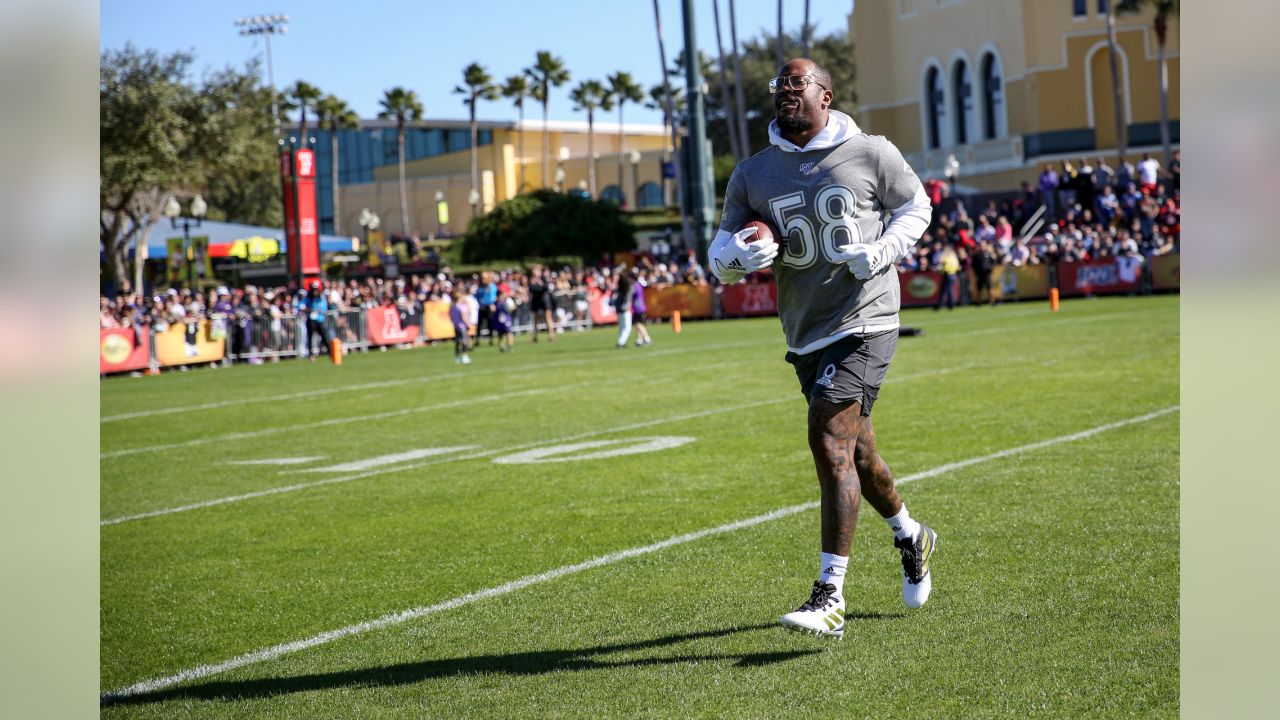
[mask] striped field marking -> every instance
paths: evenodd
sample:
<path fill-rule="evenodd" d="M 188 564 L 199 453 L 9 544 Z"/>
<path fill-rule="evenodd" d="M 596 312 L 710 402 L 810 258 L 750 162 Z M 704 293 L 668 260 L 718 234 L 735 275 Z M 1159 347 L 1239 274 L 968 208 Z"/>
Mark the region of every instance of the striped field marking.
<path fill-rule="evenodd" d="M 239 399 L 168 408 L 161 408 L 111 415 L 100 418 L 100 424 L 148 417 L 240 406 L 254 403 L 273 402 L 284 402 L 346 392 L 352 392 L 434 382 L 448 379 L 498 374 L 509 375 L 513 369 L 508 366 L 464 371 L 453 371 L 411 378 L 355 384 L 269 396 L 253 396 Z M 625 360 L 681 354 L 708 350 L 731 349 L 756 345 L 777 344 L 777 340 L 764 341 L 746 341 L 647 351 L 643 353 L 628 354 L 616 359 Z M 523 371 L 535 371 L 540 369 L 599 364 L 599 358 L 554 361 L 520 368 Z"/>
<path fill-rule="evenodd" d="M 219 663 L 197 666 L 168 676 L 151 679 L 104 693 L 99 697 L 102 705 L 125 698 L 150 693 L 181 683 L 207 677 L 261 662 L 272 660 L 288 654 L 461 607 L 478 601 L 511 593 L 531 586 L 705 538 L 732 532 L 818 508 L 820 502 L 813 501 L 779 509 L 750 518 L 669 538 L 652 544 L 628 549 L 529 576 L 432 605 L 419 607 L 385 615 L 375 619 L 318 634 L 309 638 L 276 645 L 241 655 Z M 1152 420 L 1179 411 L 1179 406 L 1174 405 L 1157 411 L 1099 426 L 1090 429 L 947 464 L 897 479 L 896 484 L 913 482 L 974 465 L 1083 439 L 1111 430 Z"/>
<path fill-rule="evenodd" d="M 239 495 L 230 496 L 179 506 L 101 520 L 99 526 L 107 526 L 154 517 L 184 512 L 331 484 L 348 482 L 393 472 L 412 470 L 441 463 L 483 458 L 551 444 L 560 444 L 617 432 L 622 432 L 675 422 L 788 402 L 797 402 L 794 396 L 788 394 L 781 398 L 665 417 L 565 436 L 553 439 L 530 442 L 489 450 L 385 468 L 322 480 L 292 484 Z M 906 381 L 968 369 L 970 365 L 953 368 L 942 368 L 889 379 L 886 383 Z"/>
<path fill-rule="evenodd" d="M 636 382 L 625 375 L 608 378 L 582 381 L 563 385 L 500 393 L 477 397 L 466 398 L 435 404 L 357 416 L 352 416 L 285 426 L 277 426 L 260 429 L 192 439 L 175 443 L 135 447 L 100 453 L 100 460 L 104 460 L 151 452 L 158 452 L 248 439 L 297 431 L 391 418 L 460 407 L 472 404 L 558 392 L 583 387 L 597 387 L 626 382 Z M 735 364 L 742 360 L 736 360 L 701 366 L 703 370 Z M 650 375 L 644 382 L 658 381 L 664 376 L 672 373 Z M 598 365 L 598 360 L 582 361 Z M 682 374 L 688 372 L 682 369 L 672 372 Z M 644 353 L 650 357 L 656 353 Z"/>

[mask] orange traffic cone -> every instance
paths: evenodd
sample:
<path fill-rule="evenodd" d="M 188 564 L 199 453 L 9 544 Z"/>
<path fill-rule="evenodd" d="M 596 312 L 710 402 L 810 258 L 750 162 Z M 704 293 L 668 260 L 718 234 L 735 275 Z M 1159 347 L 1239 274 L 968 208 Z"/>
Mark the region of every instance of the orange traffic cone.
<path fill-rule="evenodd" d="M 674 332 L 678 334 L 681 332 L 681 316 L 679 311 L 673 311 L 672 320 L 672 327 Z"/>
<path fill-rule="evenodd" d="M 341 340 L 336 338 L 331 341 L 331 357 L 332 361 L 335 366 L 340 366 L 342 362 L 343 349 Z"/>
<path fill-rule="evenodd" d="M 1056 313 L 1059 309 L 1059 288 L 1050 288 L 1050 303 L 1051 311 Z"/>

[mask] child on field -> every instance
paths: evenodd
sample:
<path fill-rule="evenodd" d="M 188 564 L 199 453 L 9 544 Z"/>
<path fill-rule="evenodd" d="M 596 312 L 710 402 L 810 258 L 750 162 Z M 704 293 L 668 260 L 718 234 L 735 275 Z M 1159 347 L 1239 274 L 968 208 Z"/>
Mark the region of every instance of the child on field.
<path fill-rule="evenodd" d="M 471 360 L 469 356 L 470 342 L 470 335 L 469 314 L 467 305 L 461 301 L 465 291 L 460 287 L 456 287 L 451 294 L 452 301 L 449 311 L 455 334 L 455 364 L 470 364 Z"/>

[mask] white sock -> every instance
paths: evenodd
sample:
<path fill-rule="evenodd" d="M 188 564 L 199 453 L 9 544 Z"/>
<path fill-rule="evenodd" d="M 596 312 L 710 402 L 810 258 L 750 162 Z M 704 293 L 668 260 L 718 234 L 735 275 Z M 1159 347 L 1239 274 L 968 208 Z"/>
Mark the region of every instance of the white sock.
<path fill-rule="evenodd" d="M 899 513 L 891 517 L 885 518 L 885 520 L 894 533 L 895 539 L 914 538 L 920 530 L 920 524 L 911 517 L 904 502 Z"/>
<path fill-rule="evenodd" d="M 834 584 L 838 595 L 842 596 L 842 589 L 848 563 L 849 557 L 822 552 L 820 556 L 820 565 L 819 582 Z"/>

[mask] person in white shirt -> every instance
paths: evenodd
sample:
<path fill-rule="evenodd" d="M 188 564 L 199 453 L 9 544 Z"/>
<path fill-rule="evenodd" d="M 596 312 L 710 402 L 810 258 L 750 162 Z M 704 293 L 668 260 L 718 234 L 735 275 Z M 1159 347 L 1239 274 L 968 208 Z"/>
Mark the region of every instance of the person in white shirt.
<path fill-rule="evenodd" d="M 1158 180 L 1159 172 L 1161 168 L 1160 162 L 1151 157 L 1150 153 L 1144 153 L 1142 159 L 1138 164 L 1138 172 L 1143 190 L 1154 191 Z"/>

